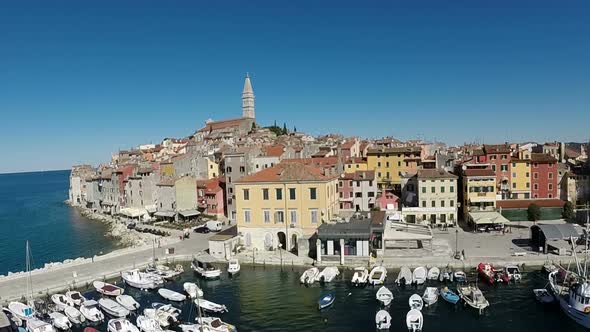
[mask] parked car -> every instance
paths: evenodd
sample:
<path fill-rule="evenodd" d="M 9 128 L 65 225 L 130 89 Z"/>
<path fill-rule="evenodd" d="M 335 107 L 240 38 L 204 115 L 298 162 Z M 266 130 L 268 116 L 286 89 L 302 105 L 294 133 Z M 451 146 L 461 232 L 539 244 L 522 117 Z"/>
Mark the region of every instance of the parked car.
<path fill-rule="evenodd" d="M 223 226 L 222 222 L 215 220 L 209 220 L 211 221 L 207 221 L 206 226 L 204 227 L 206 227 L 211 231 L 217 232 L 222 230 Z"/>
<path fill-rule="evenodd" d="M 210 232 L 210 229 L 206 226 L 202 225 L 204 226 L 197 227 L 193 230 L 198 233 L 202 233 L 206 234 Z"/>

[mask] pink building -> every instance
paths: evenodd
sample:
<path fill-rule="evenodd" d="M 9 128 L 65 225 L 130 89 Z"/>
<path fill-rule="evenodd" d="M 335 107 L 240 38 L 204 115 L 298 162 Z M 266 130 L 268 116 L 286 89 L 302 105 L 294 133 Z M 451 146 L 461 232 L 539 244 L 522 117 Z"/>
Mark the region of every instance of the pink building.
<path fill-rule="evenodd" d="M 209 180 L 197 180 L 197 186 L 198 204 L 199 208 L 204 214 L 221 217 L 225 215 L 225 200 L 224 196 L 225 192 L 224 188 L 226 183 L 220 178 L 214 178 Z"/>
<path fill-rule="evenodd" d="M 389 208 L 391 210 L 398 210 L 399 198 L 391 192 L 386 190 L 384 190 L 378 197 L 376 200 L 377 204 L 377 206 L 383 210 L 385 210 Z"/>

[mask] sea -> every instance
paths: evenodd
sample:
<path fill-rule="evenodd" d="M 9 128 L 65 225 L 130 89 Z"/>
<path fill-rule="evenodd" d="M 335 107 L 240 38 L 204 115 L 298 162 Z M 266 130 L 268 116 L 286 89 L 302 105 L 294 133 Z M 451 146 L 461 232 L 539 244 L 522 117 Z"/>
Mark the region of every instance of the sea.
<path fill-rule="evenodd" d="M 26 240 L 30 243 L 33 268 L 43 267 L 45 263 L 61 261 L 82 256 L 89 257 L 99 253 L 106 253 L 118 248 L 117 241 L 111 238 L 104 237 L 108 227 L 102 223 L 90 220 L 80 214 L 78 210 L 67 205 L 63 202 L 68 198 L 69 180 L 70 170 L 6 174 L 0 174 L 0 275 L 4 275 L 8 272 L 25 271 L 26 249 Z"/>

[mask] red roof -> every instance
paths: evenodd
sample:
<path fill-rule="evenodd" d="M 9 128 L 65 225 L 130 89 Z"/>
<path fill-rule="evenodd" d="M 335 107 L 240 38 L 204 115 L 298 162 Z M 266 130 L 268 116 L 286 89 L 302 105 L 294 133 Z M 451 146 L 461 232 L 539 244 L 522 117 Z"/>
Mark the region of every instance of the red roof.
<path fill-rule="evenodd" d="M 497 200 L 496 204 L 498 208 L 510 209 L 523 208 L 528 208 L 529 205 L 533 203 L 540 207 L 557 207 L 562 208 L 566 202 L 558 199 L 530 199 L 528 200 Z"/>
<path fill-rule="evenodd" d="M 200 188 L 204 188 L 206 194 L 215 194 L 222 190 L 221 186 L 220 185 L 220 178 L 212 178 L 214 179 L 204 180 L 197 180 L 197 187 Z"/>
<path fill-rule="evenodd" d="M 493 176 L 495 177 L 496 175 L 494 171 L 490 169 L 466 169 L 468 170 L 464 170 L 465 177 L 466 176 Z"/>
<path fill-rule="evenodd" d="M 285 146 L 281 144 L 277 144 L 277 145 L 270 146 L 266 146 L 264 149 L 264 152 L 266 156 L 273 157 L 278 157 L 282 156 L 285 151 Z"/>
<path fill-rule="evenodd" d="M 201 128 L 198 132 L 206 132 L 215 130 L 219 130 L 229 128 L 237 127 L 246 119 L 240 118 L 236 118 L 238 119 L 232 119 L 217 121 L 211 122 L 206 124 L 205 127 Z"/>
<path fill-rule="evenodd" d="M 557 161 L 555 158 L 547 154 L 539 153 L 532 153 L 531 155 L 531 159 L 533 162 L 540 163 L 556 163 Z"/>
<path fill-rule="evenodd" d="M 331 179 L 330 177 L 324 175 L 322 170 L 319 168 L 306 165 L 301 163 L 289 162 L 283 162 L 272 167 L 265 169 L 253 174 L 240 178 L 236 183 L 274 182 L 303 181 L 325 181 Z"/>

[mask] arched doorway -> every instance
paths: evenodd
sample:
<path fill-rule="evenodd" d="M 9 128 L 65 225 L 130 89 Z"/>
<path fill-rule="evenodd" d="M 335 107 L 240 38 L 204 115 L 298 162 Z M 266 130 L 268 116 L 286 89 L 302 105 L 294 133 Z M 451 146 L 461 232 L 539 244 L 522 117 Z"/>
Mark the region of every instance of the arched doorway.
<path fill-rule="evenodd" d="M 298 239 L 297 234 L 292 234 L 291 241 L 291 246 L 290 250 L 292 253 L 297 255 L 298 253 Z"/>
<path fill-rule="evenodd" d="M 283 232 L 279 232 L 277 233 L 278 241 L 278 245 L 279 243 L 281 248 L 286 250 L 287 248 L 286 234 Z"/>

